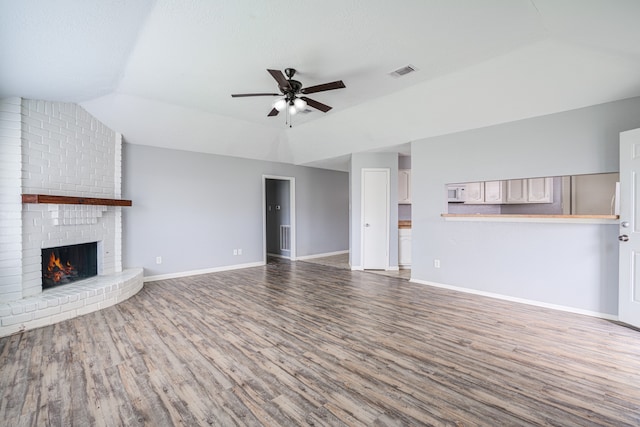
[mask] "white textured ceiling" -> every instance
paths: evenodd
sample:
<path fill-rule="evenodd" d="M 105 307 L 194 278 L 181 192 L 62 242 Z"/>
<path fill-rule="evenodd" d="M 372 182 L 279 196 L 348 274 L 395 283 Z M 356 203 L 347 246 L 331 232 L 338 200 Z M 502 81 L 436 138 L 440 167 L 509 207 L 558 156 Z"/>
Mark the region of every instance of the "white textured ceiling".
<path fill-rule="evenodd" d="M 385 0 L 135 0 L 25 0 L 0 2 L 0 95 L 77 102 L 132 143 L 333 168 L 339 167 L 351 152 L 406 149 L 408 141 L 640 95 L 640 0 L 404 0 L 396 3 Z M 231 98 L 230 93 L 277 92 L 277 85 L 266 69 L 297 68 L 296 78 L 308 86 L 342 79 L 347 88 L 314 94 L 310 97 L 335 108 L 326 114 L 318 111 L 293 117 L 293 129 L 285 126 L 284 116 L 267 117 L 273 99 L 268 97 Z M 391 78 L 388 73 L 410 63 L 420 70 L 401 78 Z"/>

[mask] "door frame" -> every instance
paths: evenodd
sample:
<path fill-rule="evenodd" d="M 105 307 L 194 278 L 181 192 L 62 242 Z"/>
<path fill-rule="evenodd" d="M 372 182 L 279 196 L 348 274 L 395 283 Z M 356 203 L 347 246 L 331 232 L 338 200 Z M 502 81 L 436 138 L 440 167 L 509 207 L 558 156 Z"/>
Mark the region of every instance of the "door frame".
<path fill-rule="evenodd" d="M 390 256 L 389 252 L 390 238 L 389 222 L 390 216 L 390 208 L 391 172 L 390 168 L 361 168 L 361 206 L 360 219 L 360 250 L 361 264 L 363 271 L 365 268 L 365 241 L 364 237 L 365 211 L 365 176 L 366 172 L 381 171 L 386 173 L 386 184 L 387 188 L 386 195 L 386 217 L 385 238 L 386 242 L 385 251 L 385 264 L 384 269 L 389 271 L 389 260 Z"/>
<path fill-rule="evenodd" d="M 262 175 L 262 211 L 263 233 L 262 239 L 263 259 L 263 263 L 266 264 L 267 260 L 267 233 L 266 212 L 267 208 L 266 199 L 266 180 L 269 179 L 285 181 L 289 181 L 290 183 L 289 193 L 290 203 L 290 236 L 291 240 L 290 255 L 290 261 L 296 261 L 296 239 L 295 196 L 295 177 L 280 176 L 274 175 Z"/>

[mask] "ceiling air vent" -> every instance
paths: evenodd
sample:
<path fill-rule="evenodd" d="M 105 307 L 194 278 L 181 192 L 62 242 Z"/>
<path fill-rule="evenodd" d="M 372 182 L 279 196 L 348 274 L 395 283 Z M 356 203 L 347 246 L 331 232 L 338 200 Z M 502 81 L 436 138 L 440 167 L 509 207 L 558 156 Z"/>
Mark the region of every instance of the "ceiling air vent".
<path fill-rule="evenodd" d="M 413 72 L 417 71 L 416 67 L 412 65 L 409 65 L 402 67 L 390 73 L 389 74 L 393 77 L 397 77 L 395 78 L 401 77 Z"/>

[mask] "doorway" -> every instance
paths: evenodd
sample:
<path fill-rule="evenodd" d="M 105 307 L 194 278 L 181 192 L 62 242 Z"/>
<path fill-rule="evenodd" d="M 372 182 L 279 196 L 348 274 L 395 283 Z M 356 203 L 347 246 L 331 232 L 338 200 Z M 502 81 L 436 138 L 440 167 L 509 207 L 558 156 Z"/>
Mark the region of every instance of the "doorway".
<path fill-rule="evenodd" d="M 296 260 L 295 199 L 295 178 L 278 176 L 263 175 L 263 259 L 266 264 L 268 256 L 283 258 L 292 260 Z"/>
<path fill-rule="evenodd" d="M 389 235 L 390 173 L 389 169 L 365 168 L 362 171 L 362 219 L 361 248 L 363 269 L 387 270 L 389 266 Z"/>

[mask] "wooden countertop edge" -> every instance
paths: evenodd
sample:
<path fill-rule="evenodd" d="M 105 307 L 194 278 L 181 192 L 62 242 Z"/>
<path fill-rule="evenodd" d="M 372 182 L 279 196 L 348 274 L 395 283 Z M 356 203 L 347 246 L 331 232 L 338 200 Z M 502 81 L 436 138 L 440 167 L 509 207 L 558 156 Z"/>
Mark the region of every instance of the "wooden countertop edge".
<path fill-rule="evenodd" d="M 88 197 L 60 196 L 36 194 L 22 194 L 22 204 L 64 204 L 87 205 L 116 206 L 132 206 L 132 201 L 123 199 L 94 198 Z"/>
<path fill-rule="evenodd" d="M 532 214 L 441 214 L 442 217 L 449 218 L 527 218 L 542 219 L 546 218 L 563 219 L 610 219 L 612 220 L 619 219 L 619 215 L 564 215 L 560 214 L 548 215 L 542 214 L 538 215 Z"/>

